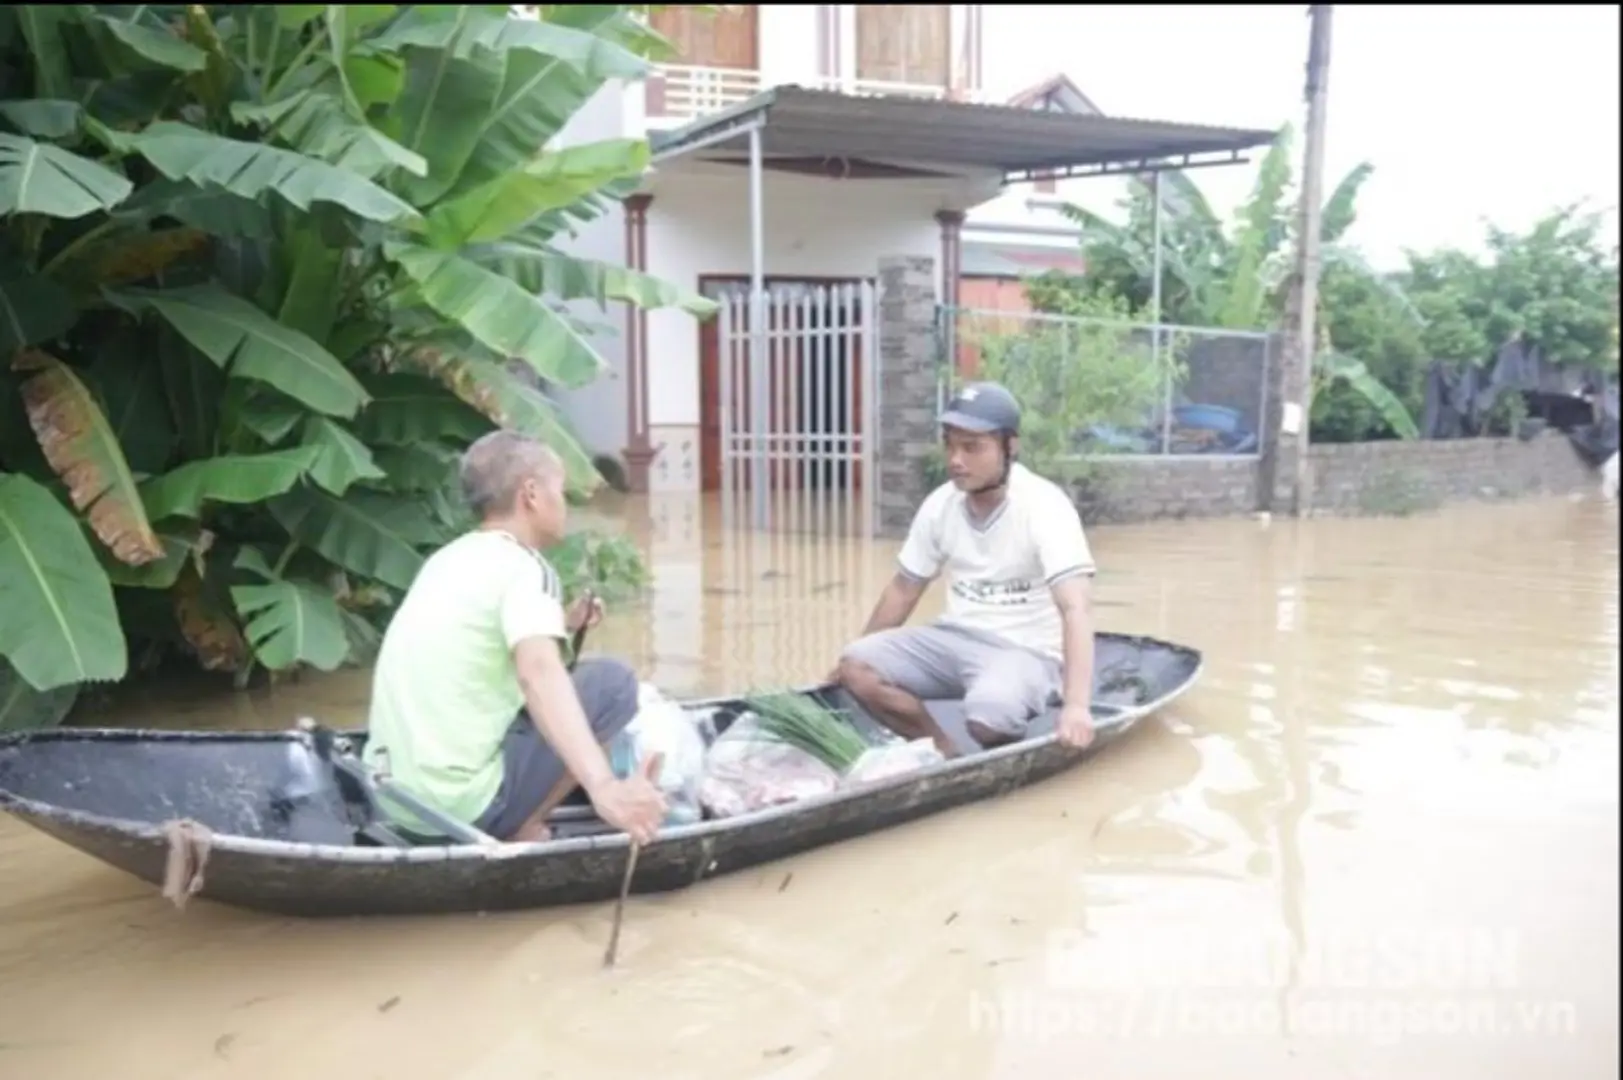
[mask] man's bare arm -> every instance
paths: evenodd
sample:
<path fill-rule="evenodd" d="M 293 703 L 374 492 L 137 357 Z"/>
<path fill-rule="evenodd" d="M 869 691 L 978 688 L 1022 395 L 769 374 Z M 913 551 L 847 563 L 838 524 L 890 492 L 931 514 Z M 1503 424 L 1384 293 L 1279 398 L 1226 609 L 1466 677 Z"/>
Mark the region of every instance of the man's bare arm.
<path fill-rule="evenodd" d="M 899 570 L 883 590 L 862 633 L 863 636 L 903 625 L 911 615 L 929 584 Z"/>
<path fill-rule="evenodd" d="M 1052 588 L 1052 595 L 1061 615 L 1063 631 L 1064 671 L 1064 700 L 1068 703 L 1091 703 L 1093 686 L 1094 630 L 1091 602 L 1091 579 L 1081 574 L 1057 582 Z"/>
<path fill-rule="evenodd" d="M 591 797 L 616 780 L 611 765 L 583 712 L 557 641 L 551 638 L 537 636 L 523 639 L 513 649 L 516 671 L 528 712 L 546 742 L 560 758 L 568 772 Z"/>

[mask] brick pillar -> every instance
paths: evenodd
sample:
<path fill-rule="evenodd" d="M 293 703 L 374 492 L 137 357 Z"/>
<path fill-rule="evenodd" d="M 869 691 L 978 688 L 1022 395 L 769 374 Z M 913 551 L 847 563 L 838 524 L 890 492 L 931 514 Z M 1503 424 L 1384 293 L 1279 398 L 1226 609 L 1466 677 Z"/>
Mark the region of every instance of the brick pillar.
<path fill-rule="evenodd" d="M 899 256 L 879 260 L 879 340 L 877 382 L 879 388 L 877 461 L 879 487 L 876 518 L 877 532 L 884 537 L 903 536 L 925 494 L 924 461 L 937 440 L 936 401 L 939 358 L 935 324 L 937 308 L 934 263 L 929 257 Z"/>

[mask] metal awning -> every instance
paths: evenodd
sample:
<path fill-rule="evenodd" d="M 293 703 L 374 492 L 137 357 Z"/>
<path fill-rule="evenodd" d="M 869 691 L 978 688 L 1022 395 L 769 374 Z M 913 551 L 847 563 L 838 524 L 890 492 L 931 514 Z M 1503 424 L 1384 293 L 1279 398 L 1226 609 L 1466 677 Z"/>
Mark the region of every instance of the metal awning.
<path fill-rule="evenodd" d="M 1063 177 L 1145 172 L 1238 163 L 1244 151 L 1271 144 L 1276 132 L 1032 110 L 1018 107 L 899 96 L 862 96 L 783 85 L 673 131 L 649 135 L 655 162 L 706 149 L 716 155 L 750 153 L 753 132 L 758 132 L 760 154 L 777 157 L 819 157 L 914 162 L 942 167 L 998 170 L 1010 182 L 1032 179 L 1036 173 Z"/>

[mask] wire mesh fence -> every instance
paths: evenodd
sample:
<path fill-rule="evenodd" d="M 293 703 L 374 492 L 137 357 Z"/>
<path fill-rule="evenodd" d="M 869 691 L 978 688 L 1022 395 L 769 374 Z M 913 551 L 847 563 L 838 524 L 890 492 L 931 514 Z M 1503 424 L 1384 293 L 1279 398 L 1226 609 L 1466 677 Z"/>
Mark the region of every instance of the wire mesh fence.
<path fill-rule="evenodd" d="M 943 402 L 956 382 L 987 378 L 1006 384 L 1026 408 L 1022 446 L 1076 456 L 1107 454 L 1255 456 L 1261 452 L 1271 340 L 1265 333 L 1111 321 L 1024 311 L 941 306 L 937 318 L 941 344 L 938 389 Z"/>

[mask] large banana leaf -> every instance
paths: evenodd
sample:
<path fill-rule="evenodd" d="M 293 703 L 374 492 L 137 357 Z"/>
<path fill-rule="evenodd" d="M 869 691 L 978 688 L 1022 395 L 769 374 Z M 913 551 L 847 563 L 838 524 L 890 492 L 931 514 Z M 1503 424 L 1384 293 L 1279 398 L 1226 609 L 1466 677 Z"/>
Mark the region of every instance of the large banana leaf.
<path fill-rule="evenodd" d="M 36 690 L 28 684 L 4 658 L 0 658 L 0 735 L 9 731 L 35 730 L 56 727 L 65 719 L 77 699 L 80 689 L 78 684 L 70 684 L 43 691 Z"/>
<path fill-rule="evenodd" d="M 128 179 L 96 162 L 55 146 L 22 136 L 0 132 L 0 217 L 18 213 L 34 213 L 61 219 L 76 219 L 97 211 L 111 210 L 131 194 L 133 186 Z"/>
<path fill-rule="evenodd" d="M 427 50 L 407 60 L 428 70 L 446 69 L 455 83 L 434 96 L 447 96 L 476 86 L 483 108 L 460 117 L 454 108 L 437 108 L 430 97 L 414 103 L 414 114 L 428 119 L 422 145 L 435 148 L 433 156 L 454 143 L 458 148 L 442 174 L 442 182 L 461 191 L 502 176 L 531 159 L 608 79 L 640 79 L 647 71 L 647 63 L 600 32 L 620 16 L 619 7 L 578 4 L 570 9 L 569 18 L 546 24 L 473 17 L 458 29 L 455 20 L 428 17 L 424 8 L 414 9 L 385 35 L 384 42 L 395 47 L 408 43 Z M 501 71 L 495 90 L 469 72 L 459 72 L 457 65 L 470 59 L 470 41 L 483 49 L 506 50 L 497 64 L 480 57 L 483 69 Z M 436 186 L 431 193 L 436 198 L 450 186 Z"/>
<path fill-rule="evenodd" d="M 383 479 L 385 474 L 375 461 L 368 447 L 336 422 L 324 417 L 311 416 L 305 421 L 302 434 L 302 443 L 315 449 L 316 456 L 309 469 L 309 475 L 320 487 L 335 495 L 341 495 L 354 484 L 363 480 Z"/>
<path fill-rule="evenodd" d="M 1367 369 L 1363 363 L 1351 357 L 1333 352 L 1320 352 L 1317 361 L 1329 378 L 1343 380 L 1366 399 L 1393 431 L 1402 439 L 1411 440 L 1420 438 L 1418 426 L 1400 399 Z"/>
<path fill-rule="evenodd" d="M 500 66 L 486 57 L 485 63 L 453 58 L 448 52 L 413 49 L 406 56 L 405 84 L 398 101 L 385 122 L 390 133 L 403 145 L 427 158 L 429 169 L 428 177 L 400 176 L 396 187 L 417 205 L 430 206 L 454 187 L 479 140 L 479 128 L 474 119 L 490 113 L 502 88 L 503 76 Z"/>
<path fill-rule="evenodd" d="M 645 309 L 675 307 L 696 317 L 707 318 L 717 310 L 717 302 L 658 278 L 615 264 L 580 258 L 549 249 L 517 243 L 502 242 L 469 247 L 463 254 L 470 260 L 513 281 L 531 293 L 549 295 L 565 300 L 593 300 L 601 306 L 610 301 L 623 301 Z"/>
<path fill-rule="evenodd" d="M 376 446 L 414 447 L 445 440 L 469 442 L 490 430 L 493 423 L 472 406 L 455 397 L 448 388 L 432 377 L 402 373 L 367 376 L 364 381 L 372 399 L 357 420 L 356 433 L 367 443 Z"/>
<path fill-rule="evenodd" d="M 408 589 L 424 559 L 414 545 L 438 534 L 420 506 L 390 496 L 352 491 L 340 499 L 306 486 L 274 499 L 268 504 L 272 515 L 292 538 L 346 570 L 403 590 Z"/>
<path fill-rule="evenodd" d="M 303 663 L 328 672 L 340 667 L 350 651 L 341 610 L 330 591 L 312 583 L 278 577 L 254 548 L 244 548 L 235 565 L 261 577 L 265 584 L 232 586 L 230 592 L 257 660 L 270 670 L 284 670 Z"/>
<path fill-rule="evenodd" d="M 41 99 L 0 100 L 0 116 L 25 135 L 51 141 L 68 139 L 77 132 L 82 112 L 80 105 L 73 101 Z"/>
<path fill-rule="evenodd" d="M 47 691 L 76 682 L 121 680 L 127 670 L 127 648 L 110 585 L 75 517 L 44 487 L 26 476 L 0 474 L 0 653 L 34 689 Z"/>
<path fill-rule="evenodd" d="M 186 181 L 160 178 L 141 187 L 113 212 L 114 218 L 125 225 L 144 225 L 159 217 L 169 217 L 214 236 L 268 240 L 274 235 L 271 216 L 266 207 L 250 198 L 216 187 L 201 187 Z"/>
<path fill-rule="evenodd" d="M 241 505 L 258 503 L 288 491 L 313 465 L 319 452 L 317 447 L 301 446 L 290 449 L 261 454 L 224 456 L 190 462 L 141 485 L 140 491 L 149 516 L 156 521 L 174 518 L 198 518 L 206 501 Z"/>
<path fill-rule="evenodd" d="M 543 153 L 521 167 L 438 204 L 427 216 L 429 242 L 442 249 L 455 249 L 469 243 L 483 243 L 502 239 L 539 215 L 572 205 L 588 194 L 616 180 L 642 174 L 650 158 L 647 139 L 610 139 L 568 147 L 559 151 Z"/>
<path fill-rule="evenodd" d="M 1364 162 L 1356 166 L 1342 179 L 1324 202 L 1321 213 L 1321 240 L 1325 245 L 1336 244 L 1356 220 L 1356 199 L 1363 184 L 1372 176 L 1374 169 L 1372 163 Z"/>
<path fill-rule="evenodd" d="M 308 89 L 274 102 L 263 104 L 240 102 L 232 104 L 233 119 L 274 132 L 301 152 L 371 180 L 398 167 L 417 177 L 426 175 L 428 166 L 422 155 L 410 150 L 347 111 L 344 102 L 322 89 Z"/>
<path fill-rule="evenodd" d="M 1266 304 L 1270 296 L 1260 273 L 1277 240 L 1273 228 L 1287 213 L 1285 200 L 1291 177 L 1288 140 L 1280 137 L 1269 149 L 1260 167 L 1251 196 L 1241 211 L 1238 232 L 1228 249 L 1223 270 L 1223 301 L 1217 315 L 1215 326 L 1232 329 L 1251 329 L 1263 327 L 1269 319 Z"/>
<path fill-rule="evenodd" d="M 590 493 L 602 484 L 602 477 L 558 414 L 556 406 L 538 391 L 521 383 L 501 364 L 463 354 L 421 348 L 404 362 L 434 377 L 450 388 L 460 399 L 477 409 L 498 426 L 520 431 L 544 442 L 558 454 L 564 463 L 570 487 L 579 492 Z"/>
<path fill-rule="evenodd" d="M 592 67 L 580 72 L 554 57 L 523 51 L 508 52 L 502 83 L 488 111 L 481 117 L 474 145 L 453 191 L 460 192 L 501 176 L 532 158 L 539 147 L 547 146 L 586 102 L 605 84 L 604 71 Z"/>
<path fill-rule="evenodd" d="M 141 353 L 141 337 L 132 327 L 123 327 L 119 332 L 110 334 L 85 373 L 87 380 L 96 391 L 114 438 L 122 449 L 132 473 L 141 476 L 160 472 L 169 460 L 176 441 L 176 432 L 165 396 L 162 364 L 150 362 L 130 363 L 130 357 Z"/>
<path fill-rule="evenodd" d="M 635 78 L 647 72 L 646 62 L 615 43 L 599 35 L 554 22 L 519 20 L 481 10 L 476 4 L 451 7 L 452 15 L 423 6 L 413 6 L 372 42 L 375 47 L 395 51 L 411 45 L 426 50 L 444 51 L 456 59 L 480 58 L 483 52 L 501 54 L 517 48 L 555 59 L 580 71 L 602 72 L 602 77 Z"/>
<path fill-rule="evenodd" d="M 602 360 L 565 318 L 542 297 L 534 295 L 513 282 L 457 254 L 391 242 L 384 251 L 417 285 L 423 301 L 445 318 L 465 329 L 473 338 L 500 355 L 522 359 L 544 378 L 570 388 L 585 385 L 600 373 Z"/>
<path fill-rule="evenodd" d="M 336 205 L 365 220 L 414 228 L 421 221 L 417 211 L 408 203 L 357 174 L 294 151 L 221 137 L 180 122 L 158 121 L 139 133 L 125 134 L 90 124 L 90 129 L 104 143 L 116 151 L 138 153 L 170 180 L 185 180 L 197 185 L 216 185 L 244 198 L 256 198 L 273 191 L 297 209 L 307 210 L 316 202 Z"/>
<path fill-rule="evenodd" d="M 110 301 L 133 314 L 153 310 L 208 359 L 234 377 L 251 379 L 267 384 L 321 413 L 351 418 L 366 401 L 366 392 L 351 373 L 317 342 L 271 318 L 253 304 L 211 283 L 163 290 L 135 290 L 105 293 Z"/>
<path fill-rule="evenodd" d="M 124 453 L 103 410 L 73 370 L 53 356 L 32 348 L 18 353 L 12 369 L 30 375 L 20 387 L 30 424 L 49 464 L 66 485 L 74 507 L 87 516 L 90 527 L 120 561 L 137 566 L 159 559 L 165 552 L 150 525 Z"/>
<path fill-rule="evenodd" d="M 50 279 L 31 272 L 20 261 L 8 256 L 0 256 L 0 357 L 10 356 L 20 348 L 50 341 L 68 330 L 75 322 L 78 314 L 73 297 L 67 290 Z"/>
<path fill-rule="evenodd" d="M 86 24 L 93 32 L 93 39 L 104 35 L 131 56 L 152 65 L 186 73 L 201 73 L 207 65 L 208 56 L 203 50 L 173 34 L 150 5 L 139 5 L 132 8 L 101 6 L 100 12 L 86 5 Z M 120 64 L 108 65 L 117 70 Z"/>
<path fill-rule="evenodd" d="M 374 459 L 386 475 L 386 486 L 397 492 L 432 492 L 447 488 L 453 480 L 456 463 L 456 454 L 444 447 L 430 443 L 382 447 L 375 452 Z"/>
<path fill-rule="evenodd" d="M 16 5 L 12 8 L 32 63 L 35 77 L 34 97 L 64 100 L 73 96 L 73 73 L 66 44 L 61 33 L 62 25 L 79 17 L 74 5 Z"/>

